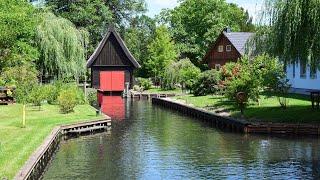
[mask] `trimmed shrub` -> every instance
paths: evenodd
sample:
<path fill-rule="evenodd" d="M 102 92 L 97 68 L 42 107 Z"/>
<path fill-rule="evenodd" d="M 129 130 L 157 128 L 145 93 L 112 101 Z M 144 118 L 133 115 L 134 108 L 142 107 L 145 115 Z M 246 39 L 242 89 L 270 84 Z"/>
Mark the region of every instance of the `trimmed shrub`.
<path fill-rule="evenodd" d="M 74 109 L 77 104 L 77 96 L 76 91 L 75 93 L 73 89 L 65 89 L 60 92 L 58 98 L 58 102 L 60 109 L 61 112 L 66 114 L 74 111 Z"/>
<path fill-rule="evenodd" d="M 200 76 L 196 81 L 193 86 L 192 90 L 194 95 L 197 96 L 203 96 L 216 93 L 218 89 L 218 85 L 221 79 L 221 75 L 219 71 L 213 70 L 208 70 L 210 71 L 206 71 L 200 74 Z"/>

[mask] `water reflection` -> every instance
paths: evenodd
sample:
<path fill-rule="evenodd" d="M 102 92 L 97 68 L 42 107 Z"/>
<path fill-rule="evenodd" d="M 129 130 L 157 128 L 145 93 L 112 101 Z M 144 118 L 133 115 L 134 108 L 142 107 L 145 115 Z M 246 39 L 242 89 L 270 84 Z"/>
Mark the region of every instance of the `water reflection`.
<path fill-rule="evenodd" d="M 101 134 L 72 140 L 64 142 L 43 179 L 209 179 L 215 178 L 246 179 L 319 179 L 320 163 L 320 140 L 309 138 L 294 138 L 288 139 L 273 137 L 236 134 L 223 132 L 205 125 L 193 119 L 162 108 L 153 106 L 148 101 L 130 101 L 124 104 L 128 117 L 123 121 L 114 121 L 111 135 Z"/>

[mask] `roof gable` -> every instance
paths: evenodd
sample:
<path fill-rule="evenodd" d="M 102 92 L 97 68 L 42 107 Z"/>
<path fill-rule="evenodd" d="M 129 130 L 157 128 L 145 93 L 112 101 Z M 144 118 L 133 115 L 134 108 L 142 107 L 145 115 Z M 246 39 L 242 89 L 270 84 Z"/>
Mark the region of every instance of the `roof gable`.
<path fill-rule="evenodd" d="M 254 33 L 244 32 L 230 32 L 232 33 L 223 32 L 224 36 L 228 39 L 241 55 L 244 55 L 246 50 L 245 48 L 246 44 L 250 38 L 254 35 Z"/>
<path fill-rule="evenodd" d="M 139 68 L 141 67 L 140 65 L 133 56 L 128 49 L 124 42 L 120 36 L 115 30 L 112 26 L 108 28 L 108 32 L 107 33 L 99 44 L 98 46 L 87 62 L 87 66 L 88 68 L 92 67 L 94 63 L 98 57 L 108 41 L 112 34 L 114 36 L 116 40 L 119 44 L 125 55 L 133 65 L 135 68 Z"/>

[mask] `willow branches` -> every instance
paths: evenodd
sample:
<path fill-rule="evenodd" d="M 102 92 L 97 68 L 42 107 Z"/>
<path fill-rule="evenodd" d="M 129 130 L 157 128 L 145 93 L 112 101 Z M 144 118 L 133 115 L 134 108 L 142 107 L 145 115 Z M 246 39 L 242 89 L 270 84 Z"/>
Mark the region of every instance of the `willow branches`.
<path fill-rule="evenodd" d="M 59 78 L 67 78 L 71 77 L 78 78 L 85 73 L 86 51 L 85 47 L 87 43 L 88 39 L 88 33 L 83 30 L 78 30 L 69 20 L 59 17 L 49 12 L 44 14 L 44 19 L 41 24 L 37 27 L 36 38 L 39 48 L 41 55 L 40 60 L 38 64 L 43 71 L 45 75 L 52 77 Z"/>
<path fill-rule="evenodd" d="M 299 60 L 306 63 L 319 64 L 320 60 L 320 0 L 265 0 L 265 7 L 261 17 L 261 29 L 257 34 L 257 39 L 256 43 L 258 51 L 266 51 L 286 61 L 291 61 L 290 62 Z"/>

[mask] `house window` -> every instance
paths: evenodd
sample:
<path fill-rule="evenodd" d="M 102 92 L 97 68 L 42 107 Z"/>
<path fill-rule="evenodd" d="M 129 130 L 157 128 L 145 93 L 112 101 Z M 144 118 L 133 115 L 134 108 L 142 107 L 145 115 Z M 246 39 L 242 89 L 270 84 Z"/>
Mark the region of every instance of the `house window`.
<path fill-rule="evenodd" d="M 296 66 L 294 61 L 293 66 L 293 78 L 295 78 L 296 70 Z"/>
<path fill-rule="evenodd" d="M 310 78 L 313 79 L 317 79 L 317 69 L 316 65 L 311 65 L 310 68 Z"/>
<path fill-rule="evenodd" d="M 218 52 L 223 52 L 224 50 L 224 46 L 223 45 L 219 45 L 218 48 Z"/>
<path fill-rule="evenodd" d="M 302 62 L 300 62 L 300 78 L 301 78 L 305 79 L 306 77 L 306 69 L 307 71 L 306 63 Z"/>
<path fill-rule="evenodd" d="M 231 45 L 227 45 L 226 47 L 226 51 L 229 52 L 231 52 Z"/>
<path fill-rule="evenodd" d="M 220 70 L 221 66 L 220 64 L 215 64 L 215 68 L 218 72 Z"/>

